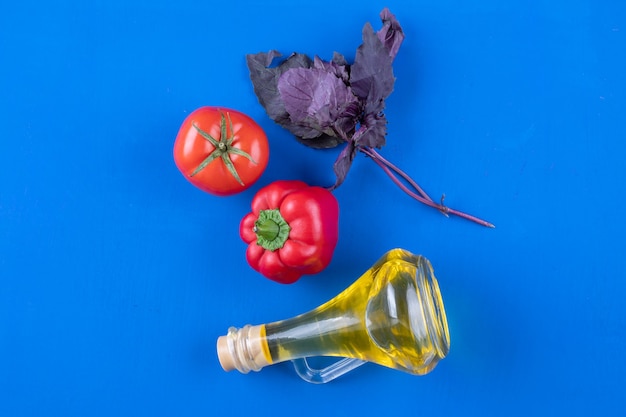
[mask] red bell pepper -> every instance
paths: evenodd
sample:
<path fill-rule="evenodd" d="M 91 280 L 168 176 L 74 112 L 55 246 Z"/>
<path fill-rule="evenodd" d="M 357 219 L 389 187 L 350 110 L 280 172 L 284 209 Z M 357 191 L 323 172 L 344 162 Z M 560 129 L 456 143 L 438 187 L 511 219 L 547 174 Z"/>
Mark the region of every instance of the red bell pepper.
<path fill-rule="evenodd" d="M 247 260 L 251 267 L 266 277 L 277 282 L 286 284 L 295 282 L 303 275 L 319 273 L 330 263 L 338 238 L 338 219 L 339 209 L 337 201 L 330 191 L 316 186 L 309 186 L 301 181 L 290 181 L 282 180 L 273 182 L 259 190 L 252 201 L 252 211 L 243 218 L 240 225 L 240 237 L 249 244 L 246 254 Z"/>

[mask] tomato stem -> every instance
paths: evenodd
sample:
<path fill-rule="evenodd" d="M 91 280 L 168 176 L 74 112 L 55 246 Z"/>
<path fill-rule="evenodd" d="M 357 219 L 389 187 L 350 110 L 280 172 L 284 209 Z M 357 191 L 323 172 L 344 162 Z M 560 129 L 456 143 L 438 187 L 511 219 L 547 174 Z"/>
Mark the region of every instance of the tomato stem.
<path fill-rule="evenodd" d="M 493 224 L 469 214 L 450 208 L 444 205 L 445 194 L 440 198 L 440 203 L 436 203 L 426 194 L 420 186 L 403 171 L 380 155 L 377 151 L 372 148 L 364 146 L 357 146 L 360 151 L 371 158 L 376 164 L 380 166 L 395 184 L 407 194 L 418 201 L 426 205 L 437 209 L 443 214 L 447 216 L 451 214 L 469 220 L 486 227 L 495 228 Z M 397 176 L 398 175 L 403 178 L 415 191 L 408 188 Z"/>
<path fill-rule="evenodd" d="M 241 179 L 231 159 L 231 154 L 242 156 L 249 160 L 254 164 L 258 163 L 246 152 L 233 146 L 234 139 L 233 124 L 229 113 L 227 111 L 228 123 L 227 128 L 226 118 L 222 112 L 220 112 L 221 117 L 220 124 L 220 137 L 216 139 L 207 132 L 199 128 L 194 122 L 193 126 L 201 136 L 212 144 L 215 148 L 189 176 L 195 175 L 216 159 L 221 158 L 227 169 L 240 185 L 245 185 Z M 230 137 L 228 134 L 228 127 L 230 131 Z"/>

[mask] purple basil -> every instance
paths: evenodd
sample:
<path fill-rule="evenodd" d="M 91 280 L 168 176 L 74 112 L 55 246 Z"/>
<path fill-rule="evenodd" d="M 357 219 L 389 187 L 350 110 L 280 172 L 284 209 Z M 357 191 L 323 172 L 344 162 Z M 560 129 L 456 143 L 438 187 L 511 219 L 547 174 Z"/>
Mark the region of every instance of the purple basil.
<path fill-rule="evenodd" d="M 333 73 L 321 68 L 296 68 L 286 71 L 278 80 L 278 91 L 292 123 L 319 131 L 331 136 L 341 135 L 339 127 L 335 123 L 358 106 L 358 100 L 347 85 Z"/>
<path fill-rule="evenodd" d="M 377 36 L 387 49 L 392 59 L 396 56 L 401 44 L 404 39 L 404 34 L 398 22 L 393 14 L 388 9 L 384 9 L 381 13 L 380 16 L 383 22 L 383 28 L 377 32 Z"/>
<path fill-rule="evenodd" d="M 271 119 L 291 132 L 301 143 L 314 148 L 330 148 L 345 144 L 333 166 L 337 181 L 330 189 L 338 187 L 344 180 L 358 151 L 371 158 L 402 190 L 415 199 L 448 215 L 454 214 L 488 227 L 495 227 L 491 223 L 445 206 L 442 199 L 438 204 L 404 172 L 381 156 L 375 149 L 386 145 L 387 121 L 384 114 L 385 100 L 393 91 L 395 80 L 392 67 L 392 63 L 404 39 L 403 30 L 393 14 L 386 8 L 379 14 L 384 26 L 376 33 L 369 23 L 365 24 L 362 33 L 363 42 L 357 49 L 354 62 L 350 65 L 342 55 L 335 52 L 331 61 L 325 61 L 316 56 L 313 60 L 302 54 L 293 54 L 276 66 L 272 66 L 274 59 L 281 56 L 277 51 L 247 55 L 248 66 L 255 93 Z M 401 181 L 406 180 L 411 189 Z"/>
<path fill-rule="evenodd" d="M 247 55 L 247 62 L 255 93 L 271 119 L 291 132 L 301 143 L 314 148 L 332 148 L 344 143 L 346 147 L 339 155 L 334 165 L 337 178 L 334 189 L 343 182 L 357 152 L 361 147 L 380 148 L 385 144 L 387 122 L 383 113 L 386 98 L 392 93 L 395 80 L 392 68 L 392 63 L 404 38 L 402 29 L 395 17 L 385 8 L 380 15 L 384 27 L 376 33 L 368 22 L 364 27 L 362 35 L 364 41 L 357 49 L 354 62 L 350 65 L 341 54 L 335 53 L 331 61 L 325 61 L 317 57 L 311 59 L 302 54 L 293 54 L 273 67 L 273 60 L 281 55 L 276 51 Z"/>

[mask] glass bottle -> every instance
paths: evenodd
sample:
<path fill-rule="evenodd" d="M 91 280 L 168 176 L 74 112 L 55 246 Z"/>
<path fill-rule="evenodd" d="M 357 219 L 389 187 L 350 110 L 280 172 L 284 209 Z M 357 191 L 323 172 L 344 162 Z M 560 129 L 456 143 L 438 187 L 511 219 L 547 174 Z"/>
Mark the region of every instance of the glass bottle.
<path fill-rule="evenodd" d="M 236 369 L 243 373 L 259 370 L 265 366 L 289 360 L 293 361 L 298 374 L 308 382 L 319 383 L 327 382 L 367 362 L 372 362 L 380 365 L 418 375 L 429 373 L 448 353 L 450 344 L 449 334 L 442 297 L 430 262 L 425 258 L 402 249 L 395 249 L 386 253 L 375 264 L 350 286 L 334 298 L 313 310 L 292 318 L 267 324 L 253 326 L 247 325 L 240 329 L 230 327 L 227 335 L 219 338 L 217 343 L 218 355 L 222 367 L 227 371 Z M 329 356 L 347 358 L 321 370 L 310 369 L 306 357 Z"/>

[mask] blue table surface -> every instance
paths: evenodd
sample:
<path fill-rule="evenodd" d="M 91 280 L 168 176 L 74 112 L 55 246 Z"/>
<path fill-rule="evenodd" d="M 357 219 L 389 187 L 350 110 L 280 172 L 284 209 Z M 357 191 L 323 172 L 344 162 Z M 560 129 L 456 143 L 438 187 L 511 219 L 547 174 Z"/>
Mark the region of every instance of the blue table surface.
<path fill-rule="evenodd" d="M 263 413 L 310 415 L 448 415 L 452 416 L 621 415 L 626 407 L 624 220 L 624 156 L 626 149 L 626 2 L 617 1 L 410 1 L 222 2 L 185 0 L 32 2 L 28 0 L 3 5 L 0 23 L 0 416 L 172 416 Z M 257 189 L 277 179 L 299 179 L 319 186 L 333 183 L 332 164 L 340 149 L 321 151 L 305 148 L 269 119 L 253 94 L 244 54 L 277 49 L 286 54 L 296 51 L 329 59 L 336 50 L 352 60 L 366 21 L 380 28 L 379 11 L 387 5 L 402 24 L 407 37 L 394 63 L 395 89 L 387 101 L 388 138 L 380 153 L 410 174 L 432 196 L 446 195 L 446 204 L 490 220 L 497 228 L 488 229 L 458 218 L 447 218 L 403 194 L 372 161 L 359 154 L 344 184 L 334 192 L 341 206 L 339 243 L 328 269 L 288 286 L 266 280 L 248 266 L 238 228 Z M 446 306 L 451 338 L 451 353 L 430 374 L 417 377 L 370 363 L 324 386 L 301 382 L 287 362 L 253 373 L 223 372 L 216 357 L 215 342 L 231 326 L 266 323 L 306 312 L 339 293 L 388 250 L 397 246 L 428 257 L 434 266 Z M 261 179 L 248 191 L 226 198 L 211 196 L 188 183 L 173 164 L 172 145 L 180 124 L 191 111 L 206 104 L 235 108 L 255 118 L 270 137 L 271 160 Z"/>

